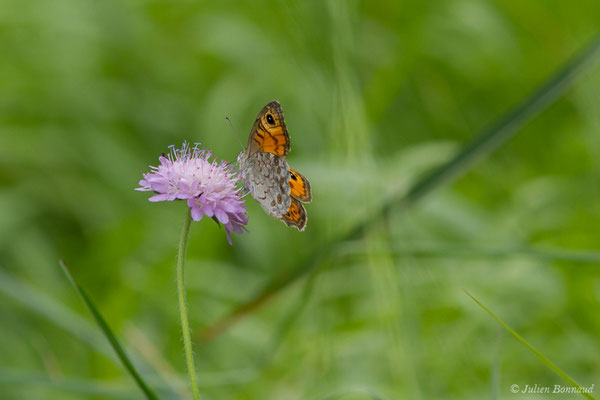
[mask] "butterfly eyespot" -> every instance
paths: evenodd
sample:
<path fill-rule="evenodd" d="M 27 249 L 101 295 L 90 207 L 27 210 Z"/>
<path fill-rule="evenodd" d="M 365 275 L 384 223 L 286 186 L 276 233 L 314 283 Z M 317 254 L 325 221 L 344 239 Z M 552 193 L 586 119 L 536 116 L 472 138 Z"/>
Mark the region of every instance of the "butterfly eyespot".
<path fill-rule="evenodd" d="M 297 178 L 295 174 L 291 172 L 290 173 L 291 179 L 296 180 L 297 180 Z"/>
<path fill-rule="evenodd" d="M 267 114 L 266 117 L 267 122 L 272 125 L 276 124 L 275 123 L 273 116 L 271 114 Z"/>

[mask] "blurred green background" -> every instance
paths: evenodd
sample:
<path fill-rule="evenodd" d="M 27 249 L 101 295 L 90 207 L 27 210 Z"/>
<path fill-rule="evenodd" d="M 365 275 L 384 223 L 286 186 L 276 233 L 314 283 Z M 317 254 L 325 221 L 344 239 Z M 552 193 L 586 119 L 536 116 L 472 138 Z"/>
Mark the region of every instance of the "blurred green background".
<path fill-rule="evenodd" d="M 170 144 L 199 141 L 221 159 L 234 160 L 257 114 L 264 104 L 277 98 L 283 106 L 292 142 L 289 163 L 308 177 L 314 188 L 307 229 L 302 234 L 269 217 L 248 197 L 250 234 L 234 235 L 231 248 L 223 231 L 209 220 L 192 224 L 186 276 L 201 391 L 204 399 L 416 399 L 549 398 L 509 392 L 510 384 L 551 386 L 564 383 L 463 293 L 465 287 L 583 386 L 600 386 L 600 234 L 600 66 L 580 76 L 571 90 L 524 127 L 512 140 L 478 163 L 459 180 L 428 195 L 408 212 L 392 211 L 351 241 L 341 240 L 350 228 L 458 151 L 468 141 L 538 87 L 594 37 L 600 24 L 600 1 L 519 0 L 377 1 L 227 1 L 219 2 L 128 0 L 1 0 L 0 7 L 0 391 L 2 399 L 133 399 L 142 398 L 57 264 L 63 257 L 127 348 L 144 376 L 164 399 L 188 398 L 175 289 L 175 255 L 186 208 L 184 203 L 148 203 L 148 194 L 132 190 Z M 201 331 L 254 297 L 272 280 L 308 267 L 317 267 L 209 342 L 201 342 Z"/>

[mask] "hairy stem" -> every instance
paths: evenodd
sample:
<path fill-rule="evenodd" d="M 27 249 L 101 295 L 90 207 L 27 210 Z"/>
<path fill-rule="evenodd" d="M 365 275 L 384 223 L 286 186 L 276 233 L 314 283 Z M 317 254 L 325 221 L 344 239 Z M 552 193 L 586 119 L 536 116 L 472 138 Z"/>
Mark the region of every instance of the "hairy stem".
<path fill-rule="evenodd" d="M 185 257 L 191 222 L 190 210 L 186 208 L 187 215 L 182 229 L 178 251 L 176 273 L 178 300 L 184 348 L 187 366 L 193 397 L 194 400 L 199 400 L 199 395 L 193 355 L 189 324 L 186 301 L 186 295 L 184 283 L 184 267 Z"/>

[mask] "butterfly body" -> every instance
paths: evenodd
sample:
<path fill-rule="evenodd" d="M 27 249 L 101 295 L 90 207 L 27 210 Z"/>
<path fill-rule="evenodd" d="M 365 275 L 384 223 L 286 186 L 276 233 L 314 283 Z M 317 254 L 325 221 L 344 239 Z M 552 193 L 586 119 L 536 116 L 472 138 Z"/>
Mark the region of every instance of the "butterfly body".
<path fill-rule="evenodd" d="M 309 182 L 305 177 L 290 167 L 285 159 L 290 150 L 289 134 L 286 127 L 281 106 L 278 102 L 274 101 L 265 106 L 258 115 L 250 134 L 247 148 L 238 157 L 238 166 L 247 189 L 255 200 L 259 203 L 268 214 L 283 221 L 287 226 L 294 226 L 301 231 L 305 228 L 307 219 L 306 212 L 301 202 L 310 202 L 312 198 Z"/>

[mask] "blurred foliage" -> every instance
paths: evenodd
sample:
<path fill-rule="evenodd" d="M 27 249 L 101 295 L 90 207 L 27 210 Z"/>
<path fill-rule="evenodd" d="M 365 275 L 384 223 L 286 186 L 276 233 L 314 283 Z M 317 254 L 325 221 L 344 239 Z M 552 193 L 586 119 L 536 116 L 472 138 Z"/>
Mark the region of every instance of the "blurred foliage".
<path fill-rule="evenodd" d="M 224 231 L 209 221 L 193 224 L 186 272 L 192 326 L 200 331 L 252 297 L 266 282 L 367 216 L 389 196 L 403 190 L 531 92 L 596 35 L 600 20 L 600 1 L 454 0 L 442 2 L 240 1 L 211 2 L 143 0 L 2 0 L 0 7 L 0 388 L 3 399 L 140 398 L 139 394 L 57 266 L 62 257 L 134 357 L 134 362 L 163 398 L 184 397 L 187 388 L 175 296 L 174 265 L 179 233 L 185 214 L 185 204 L 149 204 L 146 194 L 132 190 L 167 146 L 187 140 L 202 143 L 222 159 L 234 160 L 258 111 L 267 102 L 276 98 L 283 105 L 292 142 L 289 162 L 310 179 L 314 189 L 307 230 L 301 234 L 270 218 L 249 198 L 250 234 L 235 236 L 233 248 L 227 244 Z M 582 76 L 572 90 L 456 183 L 432 194 L 408 213 L 394 213 L 357 240 L 340 244 L 315 272 L 212 341 L 195 348 L 202 394 L 209 399 L 285 399 L 512 398 L 510 384 L 551 385 L 562 383 L 523 346 L 504 333 L 460 289 L 467 288 L 540 351 L 584 386 L 600 385 L 600 279 L 598 258 L 600 215 L 600 71 L 598 67 Z"/>

